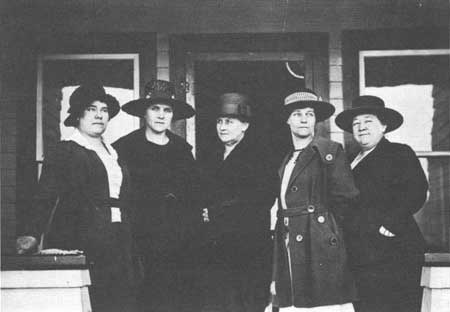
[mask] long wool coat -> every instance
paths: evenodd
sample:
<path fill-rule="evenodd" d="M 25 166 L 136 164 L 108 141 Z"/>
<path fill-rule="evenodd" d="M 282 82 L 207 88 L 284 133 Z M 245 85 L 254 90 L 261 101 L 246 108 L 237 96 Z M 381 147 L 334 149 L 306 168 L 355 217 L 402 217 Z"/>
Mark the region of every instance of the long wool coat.
<path fill-rule="evenodd" d="M 374 150 L 362 160 L 353 170 L 356 185 L 360 191 L 360 208 L 352 210 L 351 219 L 354 226 L 348 228 L 355 230 L 349 237 L 348 241 L 353 263 L 357 266 L 371 265 L 394 261 L 400 264 L 412 256 L 417 255 L 422 256 L 425 248 L 425 243 L 422 235 L 413 216 L 424 204 L 426 197 L 428 185 L 424 172 L 413 150 L 407 145 L 390 142 L 383 138 Z M 378 231 L 382 225 L 397 236 L 390 238 L 382 236 Z"/>
<path fill-rule="evenodd" d="M 130 171 L 132 186 L 131 192 L 135 213 L 132 221 L 133 225 L 133 232 L 139 252 L 143 254 L 152 262 L 166 263 L 170 261 L 189 261 L 193 259 L 185 254 L 193 244 L 197 243 L 194 237 L 196 232 L 201 224 L 201 210 L 196 204 L 198 196 L 198 176 L 194 159 L 191 151 L 192 147 L 183 139 L 168 131 L 169 143 L 161 146 L 147 140 L 145 134 L 145 127 L 132 132 L 116 141 L 113 145 L 117 150 L 119 155 L 126 163 Z"/>
<path fill-rule="evenodd" d="M 209 228 L 206 239 L 214 242 L 216 259 L 235 269 L 245 269 L 249 263 L 256 261 L 263 261 L 267 255 L 264 251 L 270 249 L 270 209 L 276 197 L 278 180 L 275 169 L 271 162 L 270 154 L 266 148 L 258 144 L 250 137 L 246 135 L 242 140 L 231 152 L 225 160 L 223 158 L 224 148 L 222 144 L 218 145 L 216 149 L 202 165 L 202 173 L 203 207 L 208 208 L 211 221 L 205 226 Z"/>
<path fill-rule="evenodd" d="M 275 237 L 274 270 L 273 281 L 275 282 L 276 294 L 273 299 L 273 305 L 281 307 L 292 306 L 299 307 L 311 307 L 346 303 L 354 300 L 356 296 L 354 280 L 348 266 L 342 225 L 342 221 L 348 213 L 352 202 L 358 195 L 358 191 L 355 187 L 350 169 L 342 148 L 339 144 L 324 138 L 316 137 L 300 154 L 292 173 L 285 196 L 287 209 L 279 207 Z M 286 164 L 291 156 L 290 153 L 282 163 L 279 172 L 281 179 Z M 288 245 L 290 256 L 290 260 L 286 246 L 286 235 L 290 235 Z"/>
<path fill-rule="evenodd" d="M 95 151 L 89 150 L 72 141 L 63 141 L 58 143 L 53 153 L 49 154 L 45 159 L 39 183 L 38 192 L 34 198 L 33 209 L 29 210 L 30 222 L 26 225 L 25 235 L 31 235 L 37 238 L 44 232 L 52 209 L 59 196 L 59 201 L 48 233 L 45 242 L 45 248 L 57 248 L 69 250 L 83 250 L 88 259 L 92 282 L 90 290 L 94 308 L 100 311 L 130 310 L 131 299 L 133 295 L 134 277 L 131 256 L 131 236 L 129 224 L 129 174 L 123 163 L 119 159 L 119 164 L 122 168 L 123 180 L 121 187 L 119 204 L 114 202 L 114 206 L 120 206 L 122 223 L 111 223 L 111 205 L 107 172 L 101 160 Z"/>

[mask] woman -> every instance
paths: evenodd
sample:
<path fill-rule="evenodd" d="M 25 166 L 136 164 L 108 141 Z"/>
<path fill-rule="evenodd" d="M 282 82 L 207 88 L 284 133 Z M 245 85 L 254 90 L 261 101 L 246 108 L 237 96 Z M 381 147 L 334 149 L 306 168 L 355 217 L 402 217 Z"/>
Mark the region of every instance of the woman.
<path fill-rule="evenodd" d="M 359 193 L 354 185 L 350 169 L 342 148 L 338 143 L 314 135 L 316 123 L 328 119 L 335 110 L 331 104 L 321 101 L 315 93 L 308 89 L 303 89 L 286 97 L 284 104 L 287 117 L 287 123 L 290 127 L 294 149 L 286 156 L 279 170 L 281 182 L 277 223 L 275 231 L 275 247 L 273 281 L 271 287 L 273 306 L 279 307 L 281 311 L 353 311 L 352 302 L 356 299 L 354 282 L 348 267 L 343 232 L 343 221 L 348 213 L 350 205 Z"/>
<path fill-rule="evenodd" d="M 169 131 L 172 121 L 192 117 L 195 112 L 187 103 L 175 99 L 173 85 L 168 81 L 156 80 L 146 86 L 146 97 L 126 103 L 122 109 L 131 115 L 144 118 L 145 123 L 143 127 L 123 137 L 113 144 L 129 167 L 133 186 L 132 193 L 134 204 L 133 232 L 137 247 L 137 253 L 142 257 L 145 277 L 141 290 L 140 301 L 143 310 L 155 311 L 171 309 L 186 309 L 192 299 L 186 294 L 196 288 L 189 284 L 193 280 L 183 274 L 189 274 L 192 259 L 189 253 L 193 243 L 193 232 L 201 223 L 200 211 L 195 211 L 196 185 L 195 167 L 191 147 L 186 141 Z"/>
<path fill-rule="evenodd" d="M 71 250 L 83 250 L 89 262 L 92 284 L 90 291 L 93 311 L 131 311 L 133 307 L 133 277 L 131 263 L 131 236 L 129 226 L 129 206 L 128 202 L 129 182 L 128 172 L 118 157 L 116 152 L 110 145 L 103 141 L 102 136 L 109 122 L 120 110 L 119 103 L 112 95 L 106 94 L 104 88 L 98 85 L 82 85 L 73 92 L 70 98 L 69 115 L 63 124 L 75 128 L 73 134 L 66 140 L 58 143 L 53 153 L 46 157 L 40 179 L 38 192 L 34 200 L 34 206 L 30 213 L 32 217 L 25 237 L 21 237 L 18 241 L 32 242 L 25 251 L 22 244 L 18 243 L 19 253 L 30 252 L 41 233 L 47 232 L 45 238 L 48 247 Z M 50 211 L 55 206 L 54 214 Z"/>
<path fill-rule="evenodd" d="M 392 109 L 386 108 L 382 99 L 374 96 L 360 96 L 353 100 L 353 107 L 340 113 L 336 119 L 336 124 L 342 129 L 352 134 L 361 149 L 351 164 L 356 185 L 360 191 L 360 200 L 358 209 L 352 209 L 352 223 L 357 227 L 349 227 L 350 231 L 348 237 L 350 255 L 356 273 L 361 300 L 360 311 L 419 311 L 421 294 L 420 281 L 421 266 L 425 247 L 425 242 L 413 216 L 425 203 L 428 186 L 427 180 L 420 164 L 413 150 L 407 145 L 389 142 L 383 135 L 400 127 L 403 121 L 401 114 Z"/>
<path fill-rule="evenodd" d="M 217 135 L 220 141 L 203 165 L 205 179 L 202 188 L 204 196 L 204 220 L 209 228 L 207 244 L 204 257 L 207 262 L 203 299 L 205 299 L 203 311 L 263 311 L 268 299 L 267 291 L 270 281 L 270 209 L 276 197 L 277 183 L 276 171 L 271 169 L 269 155 L 266 149 L 248 135 L 252 115 L 248 97 L 238 93 L 225 93 L 219 99 L 216 125 Z"/>

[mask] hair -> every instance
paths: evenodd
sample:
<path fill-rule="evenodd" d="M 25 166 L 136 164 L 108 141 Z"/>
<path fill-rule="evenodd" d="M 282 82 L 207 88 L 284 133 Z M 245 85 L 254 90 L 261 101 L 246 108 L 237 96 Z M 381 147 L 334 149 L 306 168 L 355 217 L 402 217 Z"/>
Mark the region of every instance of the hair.
<path fill-rule="evenodd" d="M 217 119 L 223 117 L 229 118 L 233 118 L 237 119 L 242 122 L 246 123 L 250 123 L 250 121 L 251 121 L 249 117 L 242 116 L 240 115 L 229 114 L 225 114 L 223 115 L 219 115 L 215 118 Z"/>

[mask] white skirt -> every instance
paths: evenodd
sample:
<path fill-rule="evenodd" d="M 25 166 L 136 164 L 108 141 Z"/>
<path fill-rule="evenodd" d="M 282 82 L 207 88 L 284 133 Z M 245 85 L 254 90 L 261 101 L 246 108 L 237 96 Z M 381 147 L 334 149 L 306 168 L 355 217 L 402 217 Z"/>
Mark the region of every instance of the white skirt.
<path fill-rule="evenodd" d="M 280 312 L 353 312 L 355 311 L 352 303 L 346 303 L 344 304 L 334 305 L 320 306 L 308 308 L 296 307 L 292 306 L 288 307 L 280 308 L 279 309 Z"/>

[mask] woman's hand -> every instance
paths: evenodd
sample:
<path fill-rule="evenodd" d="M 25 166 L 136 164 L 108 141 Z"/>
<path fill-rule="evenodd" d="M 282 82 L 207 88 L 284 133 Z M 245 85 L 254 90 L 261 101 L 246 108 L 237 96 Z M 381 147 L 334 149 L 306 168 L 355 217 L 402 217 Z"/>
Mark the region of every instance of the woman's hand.
<path fill-rule="evenodd" d="M 203 221 L 203 222 L 208 223 L 206 222 L 210 222 L 208 210 L 208 208 L 204 208 L 202 213 Z"/>
<path fill-rule="evenodd" d="M 21 236 L 16 239 L 16 250 L 17 254 L 28 254 L 33 252 L 36 251 L 37 245 L 38 247 L 38 242 L 36 238 L 32 236 Z"/>
<path fill-rule="evenodd" d="M 275 281 L 272 281 L 270 285 L 270 291 L 271 295 L 274 295 L 275 297 L 276 293 Z"/>
<path fill-rule="evenodd" d="M 396 235 L 388 230 L 383 226 L 380 226 L 379 231 L 380 234 L 387 237 L 395 237 Z"/>

